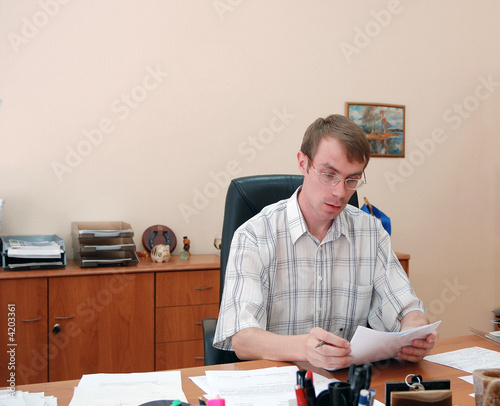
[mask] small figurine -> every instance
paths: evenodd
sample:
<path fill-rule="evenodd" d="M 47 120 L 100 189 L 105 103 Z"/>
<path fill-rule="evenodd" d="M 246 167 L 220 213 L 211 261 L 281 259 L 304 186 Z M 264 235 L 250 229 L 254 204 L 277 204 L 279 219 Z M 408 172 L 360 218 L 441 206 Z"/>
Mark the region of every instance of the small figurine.
<path fill-rule="evenodd" d="M 171 254 L 170 253 L 170 245 L 158 244 L 153 247 L 151 251 L 151 258 L 153 262 L 168 262 L 170 259 Z"/>
<path fill-rule="evenodd" d="M 189 249 L 190 251 L 190 241 L 187 236 L 184 236 L 183 239 L 183 250 L 180 254 L 180 259 L 185 260 L 186 260 L 189 258 L 190 254 Z"/>

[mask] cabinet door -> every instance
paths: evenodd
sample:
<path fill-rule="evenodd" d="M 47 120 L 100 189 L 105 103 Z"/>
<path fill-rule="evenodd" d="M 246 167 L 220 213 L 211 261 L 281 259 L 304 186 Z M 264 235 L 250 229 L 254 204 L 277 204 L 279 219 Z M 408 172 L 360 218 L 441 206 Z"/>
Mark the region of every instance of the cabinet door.
<path fill-rule="evenodd" d="M 0 387 L 10 384 L 7 380 L 11 378 L 10 372 L 15 372 L 15 385 L 44 382 L 48 379 L 47 339 L 47 278 L 35 278 L 33 279 L 12 279 L 0 281 L 0 325 L 2 330 L 0 334 L 2 346 L 0 352 Z"/>
<path fill-rule="evenodd" d="M 116 274 L 53 278 L 49 279 L 49 330 L 49 377 L 49 381 L 76 379 L 85 374 L 102 372 L 107 373 L 122 373 L 154 371 L 154 273 L 141 273 L 139 274 Z"/>

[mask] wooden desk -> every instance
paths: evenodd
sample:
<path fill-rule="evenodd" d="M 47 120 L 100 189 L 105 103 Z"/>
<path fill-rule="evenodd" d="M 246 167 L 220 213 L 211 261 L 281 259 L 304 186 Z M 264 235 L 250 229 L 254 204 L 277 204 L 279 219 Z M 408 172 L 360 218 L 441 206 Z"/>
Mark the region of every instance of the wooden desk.
<path fill-rule="evenodd" d="M 442 379 L 450 379 L 453 393 L 453 403 L 462 406 L 473 406 L 475 403 L 473 398 L 469 396 L 474 390 L 472 385 L 458 378 L 469 374 L 462 371 L 426 361 L 422 361 L 416 364 L 397 360 L 377 362 L 373 371 L 372 387 L 377 390 L 377 400 L 385 402 L 385 381 L 403 381 L 408 374 L 420 374 L 425 380 Z M 197 367 L 181 369 L 183 390 L 189 402 L 193 404 L 198 404 L 198 397 L 203 394 L 200 388 L 195 385 L 189 378 L 195 376 L 202 376 L 206 370 L 245 370 L 269 367 L 290 365 L 291 363 L 262 360 L 203 367 Z M 46 395 L 55 395 L 58 399 L 58 406 L 68 406 L 73 395 L 73 388 L 78 385 L 79 380 L 71 380 L 39 384 L 23 385 L 16 388 L 20 390 L 33 392 L 44 391 Z M 449 338 L 439 340 L 432 354 L 456 350 L 469 347 L 478 346 L 498 351 L 500 347 L 494 343 L 474 335 Z M 296 363 L 300 367 L 309 369 L 328 377 L 332 377 L 345 381 L 347 377 L 347 369 L 331 372 L 318 368 L 312 367 L 306 363 Z"/>

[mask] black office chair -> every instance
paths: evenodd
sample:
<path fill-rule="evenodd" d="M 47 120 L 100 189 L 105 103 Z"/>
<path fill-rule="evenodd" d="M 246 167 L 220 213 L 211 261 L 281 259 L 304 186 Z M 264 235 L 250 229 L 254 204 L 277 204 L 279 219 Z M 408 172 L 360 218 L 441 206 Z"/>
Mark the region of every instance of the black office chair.
<path fill-rule="evenodd" d="M 266 206 L 281 200 L 289 198 L 302 183 L 303 175 L 259 175 L 239 178 L 232 180 L 227 191 L 223 223 L 220 266 L 220 298 L 222 298 L 226 268 L 233 234 L 240 225 L 258 213 Z M 234 352 L 220 350 L 212 346 L 217 319 L 203 319 L 204 357 L 204 365 L 211 365 L 235 362 L 239 361 Z M 357 193 L 355 192 L 348 203 L 359 208 Z"/>

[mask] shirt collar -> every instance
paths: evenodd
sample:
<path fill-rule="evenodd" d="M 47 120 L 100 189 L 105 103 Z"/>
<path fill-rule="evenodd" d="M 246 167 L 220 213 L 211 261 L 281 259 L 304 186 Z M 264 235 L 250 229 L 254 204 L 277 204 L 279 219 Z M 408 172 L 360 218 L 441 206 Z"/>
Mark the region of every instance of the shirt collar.
<path fill-rule="evenodd" d="M 287 202 L 287 206 L 288 224 L 292 241 L 295 244 L 299 237 L 309 232 L 298 203 L 298 194 L 303 186 L 299 186 L 298 188 Z M 349 217 L 348 208 L 346 208 L 337 216 L 324 239 L 323 242 L 331 241 L 338 239 L 341 235 L 345 235 L 348 240 L 350 240 L 349 235 L 348 219 Z"/>

